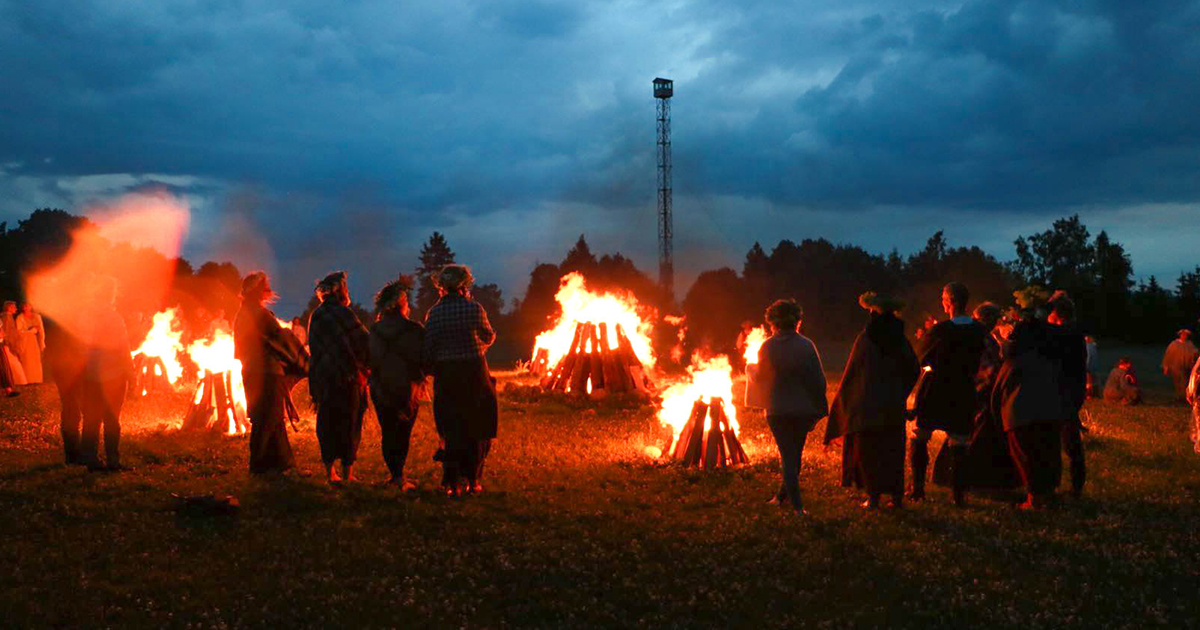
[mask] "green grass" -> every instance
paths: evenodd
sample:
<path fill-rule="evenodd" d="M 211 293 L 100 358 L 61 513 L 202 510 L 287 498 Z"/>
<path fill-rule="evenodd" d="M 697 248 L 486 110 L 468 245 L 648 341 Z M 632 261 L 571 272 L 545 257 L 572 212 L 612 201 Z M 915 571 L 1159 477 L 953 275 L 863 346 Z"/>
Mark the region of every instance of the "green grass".
<path fill-rule="evenodd" d="M 423 489 L 412 496 L 369 483 L 384 478 L 373 415 L 367 419 L 357 486 L 335 490 L 322 483 L 310 409 L 300 400 L 305 424 L 294 439 L 301 476 L 266 481 L 248 476 L 246 440 L 172 431 L 188 402 L 183 394 L 133 401 L 125 413 L 124 461 L 137 469 L 122 475 L 98 475 L 60 465 L 54 388 L 42 386 L 0 403 L 0 567 L 0 626 L 243 627 L 613 626 L 1146 628 L 1195 626 L 1200 572 L 1200 460 L 1187 440 L 1187 409 L 1172 403 L 1164 381 L 1155 375 L 1155 351 L 1135 357 L 1150 388 L 1148 405 L 1125 410 L 1091 402 L 1092 432 L 1086 437 L 1091 475 L 1087 499 L 1048 513 L 1019 514 L 1005 504 L 975 497 L 967 510 L 953 509 L 946 490 L 934 487 L 929 502 L 898 512 L 862 513 L 856 494 L 838 486 L 838 457 L 819 443 L 819 425 L 805 452 L 802 486 L 812 518 L 802 522 L 764 504 L 777 484 L 778 457 L 761 415 L 744 411 L 740 418 L 752 465 L 728 472 L 704 473 L 649 461 L 642 448 L 662 441 L 651 409 L 607 401 L 596 409 L 570 403 L 502 398 L 501 434 L 489 463 L 485 496 L 451 502 L 436 496 L 435 439 L 427 406 L 421 414 L 408 467 Z M 177 515 L 171 494 L 235 494 L 242 508 L 233 518 Z"/>

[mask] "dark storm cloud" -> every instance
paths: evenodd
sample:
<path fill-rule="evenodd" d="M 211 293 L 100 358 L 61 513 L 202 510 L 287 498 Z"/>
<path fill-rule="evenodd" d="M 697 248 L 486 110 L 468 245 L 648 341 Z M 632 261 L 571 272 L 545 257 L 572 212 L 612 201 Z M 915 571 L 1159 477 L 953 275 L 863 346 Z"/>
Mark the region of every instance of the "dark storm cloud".
<path fill-rule="evenodd" d="M 228 249 L 202 239 L 235 240 L 249 260 L 275 266 L 298 288 L 329 267 L 411 268 L 420 243 L 434 228 L 445 231 L 477 261 L 502 267 L 508 293 L 521 288 L 527 264 L 558 257 L 580 231 L 606 238 L 597 248 L 643 252 L 642 266 L 653 268 L 654 126 L 649 80 L 661 74 L 675 79 L 675 187 L 682 201 L 676 233 L 698 265 L 736 264 L 750 242 L 780 237 L 773 225 L 800 227 L 848 209 L 884 218 L 910 213 L 936 225 L 968 209 L 977 220 L 1026 214 L 1044 223 L 1080 208 L 1114 209 L 1192 203 L 1200 196 L 1200 120 L 1192 112 L 1200 91 L 1200 1 L 1084 2 L 1061 0 L 974 2 L 851 0 L 805 3 L 711 1 L 622 3 L 505 0 L 494 2 L 100 2 L 42 3 L 0 1 L 0 220 L 16 218 L 39 206 L 82 207 L 87 201 L 146 186 L 166 185 L 190 198 L 195 209 L 192 254 Z M 889 250 L 887 227 L 846 238 Z M 1137 229 L 1136 213 L 1109 213 L 1122 228 Z"/>

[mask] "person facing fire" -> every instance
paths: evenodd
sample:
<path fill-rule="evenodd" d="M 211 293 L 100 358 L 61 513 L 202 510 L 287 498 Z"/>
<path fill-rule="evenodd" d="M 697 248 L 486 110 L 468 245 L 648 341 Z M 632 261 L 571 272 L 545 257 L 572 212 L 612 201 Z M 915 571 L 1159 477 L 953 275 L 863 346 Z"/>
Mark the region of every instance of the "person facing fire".
<path fill-rule="evenodd" d="M 1086 400 L 1087 351 L 1085 338 L 1075 327 L 1075 304 L 1065 291 L 1059 290 L 1050 299 L 1050 312 L 1047 320 L 1056 330 L 1056 337 L 1062 359 L 1060 374 L 1060 385 L 1062 389 L 1063 413 L 1061 420 L 1061 438 L 1064 451 L 1068 457 L 1071 480 L 1071 495 L 1077 498 L 1082 494 L 1086 479 L 1085 455 L 1082 440 L 1082 427 L 1079 415 Z"/>
<path fill-rule="evenodd" d="M 13 363 L 16 362 L 15 358 L 10 360 L 7 338 L 3 325 L 0 325 L 0 393 L 7 397 L 14 397 L 20 395 L 15 388 L 22 383 L 18 383 Z M 15 366 L 19 369 L 19 363 Z"/>
<path fill-rule="evenodd" d="M 803 449 L 808 434 L 819 420 L 828 415 L 825 374 L 817 349 L 813 342 L 798 331 L 804 312 L 794 299 L 780 299 L 765 310 L 765 319 L 772 335 L 760 346 L 755 376 L 766 395 L 766 419 L 781 455 L 782 477 L 781 485 L 769 503 L 783 507 L 789 504 L 798 514 L 805 515 L 799 485 L 799 474 Z"/>
<path fill-rule="evenodd" d="M 20 334 L 16 322 L 17 305 L 12 301 L 6 301 L 0 311 L 0 327 L 3 333 L 3 342 L 0 346 L 0 352 L 4 353 L 9 369 L 9 378 L 12 386 L 20 386 L 29 384 L 27 377 L 20 355 L 22 347 Z"/>
<path fill-rule="evenodd" d="M 943 287 L 942 306 L 949 319 L 936 324 L 924 336 L 920 345 L 920 364 L 928 373 L 915 399 L 916 422 L 911 429 L 909 437 L 910 459 L 913 477 L 909 497 L 916 502 L 925 498 L 925 478 L 929 460 L 928 443 L 934 431 L 945 431 L 949 447 L 954 504 L 958 506 L 966 504 L 965 460 L 977 406 L 976 379 L 989 331 L 967 313 L 969 291 L 963 283 L 952 282 Z"/>
<path fill-rule="evenodd" d="M 351 308 L 346 272 L 340 271 L 330 274 L 316 284 L 316 295 L 322 302 L 311 315 L 308 330 L 311 359 L 309 374 L 309 389 L 317 409 L 316 431 L 322 459 L 330 483 L 355 481 L 353 469 L 361 439 L 362 421 L 367 407 L 368 331 Z M 335 463 L 341 460 L 342 474 L 336 472 Z"/>
<path fill-rule="evenodd" d="M 82 309 L 74 309 L 63 320 L 47 319 L 45 323 L 46 339 L 45 362 L 49 378 L 55 383 L 60 402 L 60 431 L 63 444 L 66 465 L 86 465 L 81 446 L 81 437 L 83 393 L 83 375 L 87 358 L 85 348 L 78 335 L 84 324 L 80 319 Z"/>
<path fill-rule="evenodd" d="M 91 284 L 87 314 L 81 320 L 87 359 L 83 371 L 81 406 L 82 416 L 81 457 L 90 470 L 122 471 L 128 469 L 120 463 L 119 446 L 121 429 L 119 419 L 128 386 L 134 375 L 130 342 L 124 321 L 115 308 L 117 287 L 116 280 L 110 277 L 98 277 Z M 102 464 L 99 457 L 99 436 L 102 425 L 104 436 L 105 460 Z"/>
<path fill-rule="evenodd" d="M 23 302 L 19 313 L 15 318 L 15 323 L 20 339 L 20 354 L 28 382 L 32 384 L 42 383 L 44 379 L 42 353 L 46 350 L 45 330 L 43 318 L 35 311 L 30 303 Z"/>
<path fill-rule="evenodd" d="M 839 437 L 843 439 L 842 486 L 854 485 L 865 489 L 868 497 L 862 507 L 876 509 L 883 494 L 891 495 L 891 507 L 898 508 L 903 506 L 906 400 L 918 378 L 919 366 L 915 352 L 904 334 L 904 322 L 895 315 L 904 305 L 896 299 L 870 292 L 859 297 L 859 304 L 870 312 L 870 320 L 855 341 L 842 376 L 838 391 L 831 405 L 825 438 L 826 445 Z"/>
<path fill-rule="evenodd" d="M 1186 399 L 1186 390 L 1191 368 L 1195 363 L 1200 352 L 1191 340 L 1191 331 L 1185 328 L 1178 331 L 1177 338 L 1170 343 L 1165 351 L 1161 366 L 1163 374 L 1171 378 L 1177 398 Z"/>
<path fill-rule="evenodd" d="M 416 485 L 404 477 L 404 468 L 409 450 L 411 435 L 418 411 L 418 403 L 425 376 L 422 368 L 421 355 L 425 327 L 409 318 L 411 312 L 408 297 L 412 284 L 411 276 L 402 276 L 383 287 L 375 296 L 376 321 L 369 331 L 370 393 L 380 427 L 382 456 L 391 476 L 390 482 L 398 484 L 403 491 L 416 490 Z"/>
<path fill-rule="evenodd" d="M 1115 367 L 1110 372 L 1106 380 L 1103 395 L 1105 401 L 1112 403 L 1126 405 L 1136 405 L 1142 401 L 1142 392 L 1129 357 L 1120 357 Z"/>
<path fill-rule="evenodd" d="M 442 451 L 443 475 L 442 484 L 448 497 L 458 497 L 462 492 L 477 493 L 482 491 L 481 479 L 485 461 L 497 432 L 498 408 L 494 380 L 491 376 L 486 359 L 486 351 L 495 340 L 495 334 L 481 305 L 471 299 L 469 290 L 475 279 L 466 265 L 451 264 L 442 268 L 435 279 L 440 298 L 426 316 L 422 357 L 428 372 L 434 376 L 434 417 L 437 430 L 444 443 Z"/>
<path fill-rule="evenodd" d="M 251 425 L 249 445 L 249 469 L 252 474 L 281 473 L 294 466 L 294 456 L 289 442 L 285 420 L 290 403 L 290 391 L 297 381 L 308 373 L 309 354 L 290 332 L 280 326 L 273 312 L 266 307 L 276 296 L 265 273 L 259 271 L 248 274 L 242 283 L 241 306 L 233 323 L 235 356 L 242 364 L 242 375 L 247 401 L 247 414 Z"/>

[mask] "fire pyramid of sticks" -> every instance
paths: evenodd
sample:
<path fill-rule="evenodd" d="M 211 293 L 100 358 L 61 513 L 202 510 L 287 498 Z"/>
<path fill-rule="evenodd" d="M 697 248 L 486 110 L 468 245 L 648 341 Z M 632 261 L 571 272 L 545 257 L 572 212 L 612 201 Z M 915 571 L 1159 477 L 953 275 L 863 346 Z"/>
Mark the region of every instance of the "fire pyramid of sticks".
<path fill-rule="evenodd" d="M 648 393 L 656 388 L 645 371 L 621 325 L 616 323 L 611 334 L 616 338 L 616 348 L 612 348 L 608 325 L 604 322 L 597 324 L 582 322 L 576 324 L 570 350 L 554 365 L 549 367 L 548 352 L 545 348 L 539 349 L 531 365 L 536 374 L 545 370 L 540 383 L 543 390 L 598 395 L 628 392 Z"/>
<path fill-rule="evenodd" d="M 138 395 L 145 396 L 155 391 L 168 391 L 172 389 L 163 359 L 157 356 L 151 357 L 139 352 L 133 359 L 135 374 L 134 390 Z"/>
<path fill-rule="evenodd" d="M 673 459 L 678 460 L 685 466 L 696 466 L 707 469 L 740 465 L 748 462 L 748 458 L 725 412 L 723 399 L 718 397 L 706 403 L 699 399 L 695 401 L 689 419 L 680 433 L 679 437 L 668 451 Z"/>
<path fill-rule="evenodd" d="M 249 430 L 249 425 L 245 403 L 235 395 L 235 377 L 232 371 L 215 373 L 205 370 L 197 385 L 196 393 L 183 421 L 182 430 L 211 430 L 223 433 L 243 433 Z"/>

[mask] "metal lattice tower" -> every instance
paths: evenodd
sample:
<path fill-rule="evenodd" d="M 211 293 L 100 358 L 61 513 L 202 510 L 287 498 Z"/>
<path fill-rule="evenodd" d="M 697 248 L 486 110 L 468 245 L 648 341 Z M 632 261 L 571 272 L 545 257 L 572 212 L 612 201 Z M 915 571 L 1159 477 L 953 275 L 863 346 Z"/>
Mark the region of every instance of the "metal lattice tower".
<path fill-rule="evenodd" d="M 673 289 L 673 237 L 671 139 L 670 100 L 673 95 L 673 81 L 661 77 L 653 80 L 654 96 L 657 101 L 657 194 L 659 273 L 659 283 L 669 304 L 674 302 Z"/>

